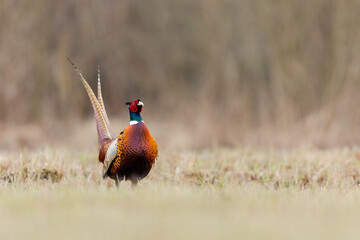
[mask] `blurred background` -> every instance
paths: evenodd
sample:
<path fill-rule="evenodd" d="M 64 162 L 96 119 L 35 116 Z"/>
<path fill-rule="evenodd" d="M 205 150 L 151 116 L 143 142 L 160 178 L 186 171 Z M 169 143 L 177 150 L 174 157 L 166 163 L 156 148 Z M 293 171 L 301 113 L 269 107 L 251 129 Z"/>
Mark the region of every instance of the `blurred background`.
<path fill-rule="evenodd" d="M 96 85 L 97 64 L 101 65 L 104 102 L 114 130 L 118 133 L 128 124 L 128 111 L 123 103 L 139 97 L 145 104 L 143 118 L 162 149 L 193 149 L 213 147 L 255 146 L 286 147 L 311 146 L 319 148 L 356 145 L 360 143 L 360 93 L 360 14 L 360 0 L 343 1 L 329 0 L 308 1 L 284 0 L 270 1 L 248 0 L 142 0 L 104 1 L 40 0 L 24 1 L 0 0 L 0 149 L 4 150 L 63 146 L 83 149 L 92 148 L 97 144 L 95 123 L 91 106 L 82 85 L 67 59 L 67 55 L 77 66 L 94 89 Z"/>

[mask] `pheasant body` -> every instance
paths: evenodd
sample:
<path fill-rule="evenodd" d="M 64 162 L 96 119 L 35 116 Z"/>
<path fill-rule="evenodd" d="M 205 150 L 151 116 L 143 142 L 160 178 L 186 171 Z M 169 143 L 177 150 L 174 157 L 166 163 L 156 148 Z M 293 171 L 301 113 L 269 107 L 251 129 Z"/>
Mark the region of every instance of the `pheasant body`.
<path fill-rule="evenodd" d="M 113 179 L 122 179 L 129 180 L 135 183 L 139 180 L 147 176 L 151 169 L 153 165 L 158 154 L 158 150 L 156 142 L 150 134 L 148 129 L 143 121 L 133 125 L 127 126 L 123 132 L 119 136 L 116 142 L 117 148 L 117 154 L 115 158 L 110 165 L 106 173 L 106 175 Z"/>
<path fill-rule="evenodd" d="M 99 147 L 99 160 L 103 165 L 103 178 L 109 177 L 115 180 L 116 185 L 124 179 L 129 180 L 134 184 L 135 184 L 141 179 L 147 176 L 151 169 L 158 155 L 158 148 L 154 139 L 151 135 L 140 114 L 144 105 L 139 99 L 125 103 L 129 105 L 130 123 L 120 134 L 117 138 L 112 138 L 110 123 L 106 113 L 101 93 L 100 76 L 100 70 L 98 73 L 98 97 L 96 97 L 92 90 L 80 72 L 72 62 L 68 59 L 78 73 L 91 101 L 94 112 L 97 127 Z"/>

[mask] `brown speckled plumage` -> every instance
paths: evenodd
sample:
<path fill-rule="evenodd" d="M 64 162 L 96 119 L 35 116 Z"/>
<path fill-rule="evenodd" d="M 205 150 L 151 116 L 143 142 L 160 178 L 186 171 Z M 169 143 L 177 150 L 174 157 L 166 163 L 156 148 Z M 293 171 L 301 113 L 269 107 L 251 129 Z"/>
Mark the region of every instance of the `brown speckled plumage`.
<path fill-rule="evenodd" d="M 147 176 L 151 169 L 153 165 L 158 154 L 158 150 L 156 142 L 150 134 L 147 127 L 142 121 L 137 124 L 127 126 L 123 132 L 118 138 L 117 144 L 117 148 L 118 152 L 115 158 L 111 164 L 107 172 L 108 176 L 114 179 L 121 179 L 129 180 L 135 183 L 139 180 Z"/>

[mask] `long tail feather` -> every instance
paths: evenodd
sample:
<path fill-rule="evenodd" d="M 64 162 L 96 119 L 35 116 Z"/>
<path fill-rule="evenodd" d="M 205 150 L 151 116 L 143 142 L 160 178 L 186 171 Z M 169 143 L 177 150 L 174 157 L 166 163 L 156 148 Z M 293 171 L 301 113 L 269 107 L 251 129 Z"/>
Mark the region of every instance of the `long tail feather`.
<path fill-rule="evenodd" d="M 105 113 L 105 108 L 102 97 L 101 88 L 101 84 L 100 71 L 100 67 L 98 64 L 98 99 L 99 103 Z"/>
<path fill-rule="evenodd" d="M 110 134 L 112 131 L 110 125 L 110 123 L 106 112 L 105 107 L 102 96 L 101 88 L 100 71 L 100 67 L 98 64 L 98 93 L 97 98 L 100 106 L 101 106 L 103 113 L 103 115 L 107 124 L 109 127 Z"/>
<path fill-rule="evenodd" d="M 106 120 L 104 116 L 103 110 L 99 102 L 91 88 L 85 79 L 80 71 L 70 59 L 68 57 L 68 60 L 72 65 L 80 77 L 80 79 L 86 90 L 91 102 L 93 109 L 97 127 L 98 137 L 99 146 L 101 146 L 107 141 L 112 139 L 111 133 L 110 130 L 110 125 Z"/>

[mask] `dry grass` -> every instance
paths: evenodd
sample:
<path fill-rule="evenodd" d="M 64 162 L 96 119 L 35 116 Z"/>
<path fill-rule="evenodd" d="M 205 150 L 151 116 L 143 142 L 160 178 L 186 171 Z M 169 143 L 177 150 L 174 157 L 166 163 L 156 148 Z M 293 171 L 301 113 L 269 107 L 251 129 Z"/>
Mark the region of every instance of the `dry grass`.
<path fill-rule="evenodd" d="M 134 189 L 127 183 L 122 183 L 119 189 L 115 189 L 112 182 L 103 181 L 100 176 L 101 166 L 95 159 L 96 153 L 80 153 L 48 149 L 36 152 L 4 153 L 0 154 L 0 222 L 2 239 L 64 239 L 75 238 L 97 239 L 102 238 L 145 239 L 280 239 L 356 239 L 360 231 L 358 227 L 360 208 L 359 188 L 360 180 L 360 148 L 321 151 L 312 149 L 279 150 L 269 149 L 262 150 L 244 149 L 214 149 L 195 152 L 188 151 L 180 153 L 163 152 L 151 174 Z"/>

